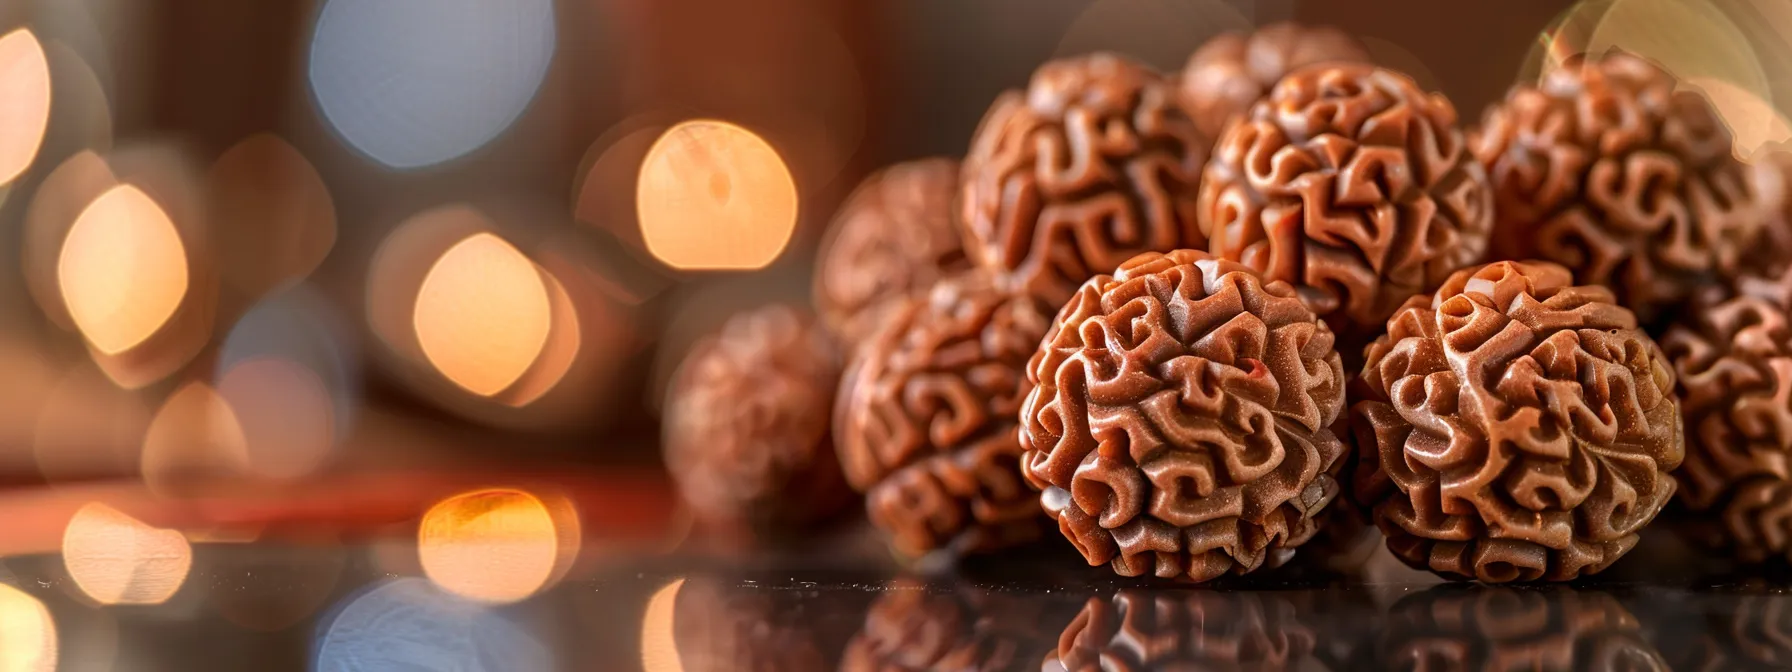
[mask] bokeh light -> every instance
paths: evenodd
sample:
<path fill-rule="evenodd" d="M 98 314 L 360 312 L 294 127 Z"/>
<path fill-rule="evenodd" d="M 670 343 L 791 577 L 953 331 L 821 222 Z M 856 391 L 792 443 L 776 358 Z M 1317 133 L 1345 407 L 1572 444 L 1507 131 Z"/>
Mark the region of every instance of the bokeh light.
<path fill-rule="evenodd" d="M 340 320 L 327 301 L 302 286 L 267 297 L 252 308 L 231 329 L 218 356 L 214 387 L 234 412 L 246 442 L 247 466 L 255 476 L 281 480 L 296 479 L 316 472 L 328 462 L 354 422 L 357 409 L 359 359 Z"/>
<path fill-rule="evenodd" d="M 1792 38 L 1792 3 L 1787 3 L 1780 0 L 1743 0 L 1742 4 L 1757 13 L 1766 28 L 1773 33 L 1784 38 Z M 1779 75 L 1788 73 L 1773 73 Z"/>
<path fill-rule="evenodd" d="M 259 358 L 242 361 L 224 373 L 219 382 L 218 392 L 235 414 L 244 441 L 245 467 L 258 474 L 276 478 L 295 478 L 312 472 L 325 460 L 334 442 L 334 411 L 329 391 L 320 377 L 305 366 L 280 358 Z"/>
<path fill-rule="evenodd" d="M 635 118 L 626 120 L 607 131 L 590 146 L 582 159 L 573 184 L 572 206 L 575 219 L 608 232 L 637 246 L 642 244 L 636 212 L 635 193 L 640 168 L 654 143 L 668 127 L 651 119 Z"/>
<path fill-rule="evenodd" d="M 104 354 L 119 354 L 144 341 L 164 325 L 180 305 L 188 290 L 188 259 L 179 234 L 169 216 L 148 195 L 133 185 L 119 185 L 98 196 L 76 219 L 68 234 L 57 263 L 57 279 L 68 313 L 89 343 Z"/>
<path fill-rule="evenodd" d="M 43 142 L 49 121 L 52 97 L 51 78 L 47 54 L 31 30 L 17 29 L 0 37 L 0 183 L 10 183 L 30 166 Z"/>
<path fill-rule="evenodd" d="M 1655 60 L 1689 86 L 1705 92 L 1731 130 L 1742 130 L 1733 137 L 1736 154 L 1746 156 L 1763 142 L 1773 122 L 1774 113 L 1762 114 L 1763 100 L 1771 99 L 1771 88 L 1761 60 L 1744 33 L 1715 3 L 1686 3 L 1675 0 L 1619 0 L 1609 6 L 1589 38 L 1588 53 L 1600 53 L 1615 47 Z"/>
<path fill-rule="evenodd" d="M 395 168 L 416 168 L 445 162 L 482 147 L 514 122 L 536 94 L 555 50 L 555 17 L 551 0 L 329 0 L 320 13 L 310 49 L 309 79 L 317 104 L 333 128 L 353 147 L 376 161 Z"/>
<path fill-rule="evenodd" d="M 426 576 L 447 591 L 482 602 L 507 603 L 527 598 L 563 575 L 578 550 L 579 524 L 570 506 L 551 507 L 533 494 L 515 489 L 487 489 L 453 496 L 436 504 L 424 516 L 419 529 L 419 558 Z"/>
<path fill-rule="evenodd" d="M 1700 92 L 1710 100 L 1732 132 L 1734 153 L 1738 158 L 1749 159 L 1765 147 L 1773 147 L 1792 139 L 1792 123 L 1771 104 L 1747 90 L 1724 80 L 1696 77 L 1684 81 L 1683 86 Z"/>
<path fill-rule="evenodd" d="M 365 320 L 383 347 L 376 357 L 412 391 L 460 415 L 483 422 L 516 427 L 586 425 L 605 415 L 591 403 L 614 373 L 621 341 L 629 336 L 628 316 L 619 314 L 602 290 L 596 267 L 602 265 L 583 252 L 577 240 L 551 235 L 534 246 L 541 256 L 524 253 L 499 234 L 499 226 L 479 209 L 463 204 L 436 207 L 405 219 L 381 241 L 367 273 Z M 527 221 L 528 213 L 510 213 Z"/>
<path fill-rule="evenodd" d="M 59 650 L 57 632 L 50 614 L 42 602 L 10 585 L 0 584 L 0 672 L 51 672 L 57 668 Z"/>
<path fill-rule="evenodd" d="M 33 298 L 51 322 L 62 328 L 72 330 L 76 327 L 68 312 L 58 280 L 57 264 L 70 229 L 85 210 L 103 194 L 117 186 L 117 178 L 103 157 L 92 151 L 80 151 L 70 156 L 48 174 L 33 195 L 25 214 L 21 269 Z"/>
<path fill-rule="evenodd" d="M 562 431 L 601 426 L 611 415 L 607 401 L 614 392 L 629 349 L 638 347 L 632 313 L 611 298 L 617 284 L 605 276 L 608 260 L 593 250 L 588 235 L 575 232 L 565 222 L 545 235 L 532 235 L 530 248 L 514 247 L 495 222 L 473 207 L 458 204 L 434 208 L 406 219 L 382 240 L 367 272 L 364 320 L 378 338 L 373 359 L 410 391 L 464 419 L 515 429 Z M 504 273 L 489 276 L 469 263 L 487 253 L 497 256 Z M 537 221 L 525 212 L 508 212 L 511 219 Z M 519 319 L 529 320 L 527 330 L 515 330 Z M 520 291 L 528 301 L 509 299 Z"/>
<path fill-rule="evenodd" d="M 648 250 L 663 263 L 678 269 L 758 269 L 772 263 L 785 248 L 794 232 L 797 217 L 798 195 L 789 169 L 777 151 L 761 137 L 737 125 L 711 119 L 678 123 L 659 137 L 643 161 L 637 181 L 636 202 L 639 225 Z"/>
<path fill-rule="evenodd" d="M 222 155 L 212 166 L 207 177 L 210 200 L 209 216 L 217 223 L 222 279 L 244 295 L 253 297 L 308 276 L 327 256 L 337 237 L 337 220 L 331 195 L 316 169 L 297 149 L 276 135 L 258 134 L 242 140 Z"/>
<path fill-rule="evenodd" d="M 1650 58 L 1681 78 L 1704 77 L 1722 79 L 1750 91 L 1763 91 L 1766 83 L 1760 62 L 1745 35 L 1715 3 L 1687 3 L 1676 0 L 1617 0 L 1607 5 L 1585 47 L 1586 53 L 1599 54 L 1614 47 Z"/>
<path fill-rule="evenodd" d="M 1585 54 L 1592 35 L 1606 12 L 1615 0 L 1581 0 L 1559 13 L 1538 35 L 1520 66 L 1517 83 L 1540 85 L 1550 72 L 1560 67 L 1576 56 Z"/>
<path fill-rule="evenodd" d="M 1735 155 L 1746 159 L 1763 146 L 1788 137 L 1786 114 L 1773 102 L 1772 81 L 1792 73 L 1772 72 L 1747 33 L 1726 8 L 1740 9 L 1740 4 L 1689 3 L 1672 0 L 1588 0 L 1576 4 L 1559 16 L 1540 36 L 1520 72 L 1521 81 L 1540 81 L 1552 70 L 1576 56 L 1620 49 L 1655 61 L 1681 80 L 1681 89 L 1704 93 L 1733 132 Z M 1775 20 L 1771 10 L 1764 15 L 1770 25 Z"/>
<path fill-rule="evenodd" d="M 567 375 L 580 353 L 583 342 L 579 316 L 575 305 L 562 284 L 551 274 L 542 269 L 541 276 L 549 301 L 549 332 L 534 363 L 519 376 L 500 397 L 501 401 L 512 406 L 525 406 L 539 399 L 555 388 Z"/>
<path fill-rule="evenodd" d="M 82 609 L 77 618 L 67 618 L 56 621 L 57 639 L 60 649 L 57 669 L 63 672 L 74 672 L 86 670 L 107 670 L 120 671 L 126 668 L 119 664 L 120 630 L 116 613 L 106 609 Z M 76 601 L 85 601 L 85 597 L 78 593 L 78 588 L 64 584 L 61 590 L 75 592 L 71 597 Z M 58 615 L 52 612 L 52 619 Z"/>
<path fill-rule="evenodd" d="M 351 597 L 324 624 L 313 649 L 313 670 L 320 672 L 364 672 L 376 670 L 455 670 L 459 672 L 546 672 L 557 668 L 551 651 L 527 631 L 501 613 L 444 592 L 422 578 L 393 579 Z"/>
<path fill-rule="evenodd" d="M 89 345 L 89 355 L 115 383 L 134 390 L 165 379 L 193 360 L 211 339 L 219 291 L 203 198 L 203 189 L 185 146 L 175 141 L 137 143 L 111 152 L 105 160 L 118 182 L 80 213 L 59 245 L 57 285 L 65 302 L 71 303 L 68 280 L 97 273 L 104 256 L 123 256 L 131 259 L 133 268 L 105 270 L 116 276 L 128 276 L 133 286 L 123 291 L 128 302 L 126 314 L 109 318 L 124 327 L 140 326 L 145 339 L 118 353 Z M 87 258 L 88 267 L 77 270 L 68 263 L 81 242 L 83 223 L 97 221 L 90 233 L 103 236 L 108 229 L 132 230 L 156 242 L 136 250 Z M 93 218 L 103 210 L 109 194 L 118 199 L 124 216 Z M 173 311 L 153 331 L 148 326 L 167 303 L 174 303 Z M 185 290 L 177 293 L 178 270 L 177 261 L 185 262 Z M 88 333 L 70 307 L 71 320 L 84 335 Z M 97 283 L 103 287 L 125 282 L 121 277 Z M 116 249 L 117 240 L 107 244 Z"/>
<path fill-rule="evenodd" d="M 190 362 L 210 340 L 218 290 L 203 210 L 186 153 L 175 143 L 142 143 L 102 156 L 91 151 L 78 151 L 47 175 L 25 211 L 21 266 L 29 292 L 51 324 L 81 333 L 88 344 L 88 354 L 112 382 L 132 390 L 162 380 Z"/>
<path fill-rule="evenodd" d="M 642 666 L 645 672 L 683 672 L 683 667 L 674 636 L 674 611 L 679 590 L 685 579 L 677 579 L 658 590 L 650 597 L 643 615 L 640 648 L 642 656 Z"/>
<path fill-rule="evenodd" d="M 1250 19 L 1224 0 L 1098 0 L 1088 4 L 1068 26 L 1054 53 L 1054 57 L 1076 56 L 1098 51 L 1111 51 L 1125 54 L 1166 72 L 1177 72 L 1186 63 L 1190 55 L 1207 40 L 1224 32 L 1244 32 L 1253 28 Z"/>
<path fill-rule="evenodd" d="M 493 396 L 518 380 L 538 358 L 549 337 L 552 315 L 548 289 L 538 268 L 510 244 L 492 234 L 482 233 L 467 238 L 445 252 L 425 277 L 416 298 L 413 322 L 420 348 L 432 365 L 455 384 L 482 396 Z"/>
<path fill-rule="evenodd" d="M 166 495 L 177 494 L 191 487 L 240 477 L 249 471 L 249 459 L 243 430 L 229 404 L 208 385 L 200 382 L 191 382 L 181 387 L 166 400 L 150 424 L 144 442 L 141 466 L 144 482 L 155 492 Z"/>
<path fill-rule="evenodd" d="M 68 523 L 62 542 L 62 559 L 69 575 L 84 594 L 102 605 L 160 604 L 172 597 L 186 581 L 192 565 L 192 547 L 179 531 L 156 528 L 104 504 L 90 503 L 78 510 Z"/>
<path fill-rule="evenodd" d="M 389 349 L 410 364 L 428 367 L 418 343 L 414 317 L 418 292 L 424 279 L 439 263 L 443 254 L 456 244 L 476 235 L 495 231 L 496 225 L 483 212 L 464 204 L 452 204 L 429 209 L 405 219 L 386 235 L 375 252 L 368 269 L 364 318 L 374 333 Z"/>

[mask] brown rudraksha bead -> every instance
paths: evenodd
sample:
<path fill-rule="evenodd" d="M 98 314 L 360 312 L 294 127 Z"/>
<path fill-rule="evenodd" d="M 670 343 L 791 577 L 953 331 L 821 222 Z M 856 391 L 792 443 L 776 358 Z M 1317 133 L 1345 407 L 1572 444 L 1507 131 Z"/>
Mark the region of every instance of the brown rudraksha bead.
<path fill-rule="evenodd" d="M 939 279 L 968 270 L 971 266 L 964 254 L 953 207 L 958 188 L 958 161 L 950 159 L 932 158 L 897 164 L 871 175 L 858 186 L 841 207 L 820 247 L 813 285 L 814 302 L 823 321 L 841 343 L 856 345 L 874 333 L 881 311 L 898 297 L 928 288 Z"/>
<path fill-rule="evenodd" d="M 1492 200 L 1484 169 L 1468 154 L 1453 105 L 1439 94 L 1426 94 L 1408 76 L 1362 63 L 1310 65 L 1287 76 L 1220 138 L 1204 174 L 1198 209 L 1210 251 L 1219 257 L 1245 263 L 1267 279 L 1290 282 L 1312 309 L 1343 335 L 1366 340 L 1406 298 L 1436 287 L 1451 273 L 1482 259 L 1493 223 Z"/>
<path fill-rule="evenodd" d="M 1367 364 L 1353 391 L 1352 428 L 1357 438 L 1356 498 L 1371 509 L 1392 553 L 1410 566 L 1453 578 L 1496 582 L 1571 579 L 1600 572 L 1635 546 L 1638 531 L 1655 517 L 1675 492 L 1675 481 L 1669 474 L 1682 460 L 1684 445 L 1672 369 L 1659 348 L 1605 287 L 1576 286 L 1568 269 L 1546 262 L 1500 262 L 1455 273 L 1432 297 L 1414 297 L 1389 320 L 1388 332 L 1367 348 Z"/>
<path fill-rule="evenodd" d="M 1403 598 L 1392 607 L 1376 648 L 1374 662 L 1362 661 L 1354 667 L 1363 669 L 1454 670 L 1533 670 L 1666 671 L 1671 669 L 1643 631 L 1642 623 L 1618 601 L 1604 593 L 1557 588 L 1545 590 L 1518 590 L 1510 587 L 1443 585 Z"/>
<path fill-rule="evenodd" d="M 979 126 L 962 170 L 960 204 L 967 256 L 996 277 L 1005 289 L 1034 295 L 1054 306 L 1063 303 L 1083 280 L 1111 269 L 1140 252 L 1203 247 L 1192 204 L 1210 140 L 1201 135 L 1176 102 L 1174 84 L 1144 66 L 1116 55 L 1103 53 L 1048 62 L 1034 73 L 1028 90 L 1000 95 Z"/>
<path fill-rule="evenodd" d="M 1365 47 L 1349 34 L 1335 28 L 1282 22 L 1264 26 L 1248 34 L 1226 33 L 1209 40 L 1191 56 L 1180 77 L 1180 100 L 1205 137 L 1218 138 L 1229 120 L 1243 114 L 1285 75 L 1304 66 L 1328 62 L 1367 62 L 1371 60 Z"/>
<path fill-rule="evenodd" d="M 774 305 L 734 315 L 718 332 L 693 346 L 668 386 L 663 448 L 669 473 L 698 520 L 715 526 L 746 531 L 779 531 L 821 521 L 847 509 L 852 497 L 830 444 L 829 414 L 841 367 L 830 340 L 811 316 L 790 306 Z"/>
<path fill-rule="evenodd" d="M 1746 562 L 1761 562 L 1773 558 L 1792 558 L 1792 477 L 1792 370 L 1792 268 L 1776 276 L 1739 278 L 1726 290 L 1701 298 L 1687 320 L 1674 325 L 1663 338 L 1662 345 L 1677 374 L 1687 436 L 1686 458 L 1677 474 L 1680 501 L 1692 510 L 1710 515 L 1709 537 Z"/>
<path fill-rule="evenodd" d="M 1695 91 L 1676 91 L 1673 77 L 1649 61 L 1617 51 L 1598 57 L 1577 59 L 1546 74 L 1540 86 L 1518 86 L 1488 111 L 1470 139 L 1471 151 L 1487 169 L 1495 191 L 1497 219 L 1494 251 L 1496 259 L 1540 259 L 1566 265 L 1580 284 L 1609 286 L 1619 301 L 1649 325 L 1712 278 L 1733 275 L 1743 266 L 1741 259 L 1757 234 L 1760 218 L 1747 169 L 1733 157 L 1731 134 L 1710 103 Z"/>
<path fill-rule="evenodd" d="M 1318 515 L 1338 495 L 1346 447 L 1329 427 L 1342 411 L 1344 376 L 1331 331 L 1301 302 L 1287 282 L 1266 282 L 1245 266 L 1189 250 L 1139 255 L 1114 273 L 1089 279 L 1061 311 L 1027 368 L 1028 381 L 1036 385 L 1021 411 L 1024 475 L 1043 492 L 1042 502 L 1090 565 L 1110 563 L 1116 573 L 1203 581 L 1281 563 L 1319 530 Z"/>
<path fill-rule="evenodd" d="M 1319 636 L 1301 620 L 1294 605 L 1272 591 L 1257 593 L 1204 591 L 1176 593 L 1121 590 L 1111 599 L 1091 598 L 1060 637 L 1054 661 L 1070 672 L 1093 672 L 1106 670 L 1211 669 L 1289 670 L 1317 669 L 1320 660 L 1314 655 Z"/>
<path fill-rule="evenodd" d="M 1048 326 L 1049 314 L 1034 299 L 998 290 L 985 276 L 974 274 L 941 281 L 926 294 L 912 297 L 893 309 L 878 334 L 858 350 L 841 384 L 835 412 L 838 454 L 850 483 L 865 495 L 869 519 L 886 533 L 896 550 L 914 557 L 941 548 L 961 553 L 984 551 L 1038 538 L 1044 520 L 1037 498 L 1020 478 L 1015 423 L 1027 386 L 1023 368 Z"/>

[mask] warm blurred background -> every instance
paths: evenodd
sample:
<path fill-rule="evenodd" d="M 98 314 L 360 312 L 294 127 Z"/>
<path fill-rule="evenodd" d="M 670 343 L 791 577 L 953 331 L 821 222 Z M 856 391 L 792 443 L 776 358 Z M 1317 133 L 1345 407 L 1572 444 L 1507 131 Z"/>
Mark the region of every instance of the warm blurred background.
<path fill-rule="evenodd" d="M 255 537 L 274 527 L 310 530 L 321 520 L 422 521 L 421 545 L 403 551 L 453 592 L 503 601 L 527 595 L 561 575 L 581 542 L 675 527 L 658 462 L 658 408 L 666 380 L 689 344 L 736 310 L 773 301 L 807 302 L 813 248 L 836 205 L 866 172 L 904 158 L 960 154 L 989 101 L 1053 56 L 1115 49 L 1171 71 L 1210 36 L 1282 20 L 1335 25 L 1361 38 L 1376 59 L 1451 97 L 1466 122 L 1513 84 L 1572 54 L 1617 46 L 1651 57 L 1711 98 L 1734 131 L 1739 156 L 1792 136 L 1792 4 L 1782 0 L 1512 0 L 1507 2 L 1222 0 L 13 0 L 0 11 L 0 258 L 0 385 L 1 555 L 62 550 L 81 589 L 99 603 L 160 602 L 181 585 L 195 543 Z M 496 579 L 462 571 L 455 540 L 493 531 L 518 540 L 519 569 Z M 77 562 L 87 543 L 115 548 L 121 538 L 160 565 L 123 579 Z"/>

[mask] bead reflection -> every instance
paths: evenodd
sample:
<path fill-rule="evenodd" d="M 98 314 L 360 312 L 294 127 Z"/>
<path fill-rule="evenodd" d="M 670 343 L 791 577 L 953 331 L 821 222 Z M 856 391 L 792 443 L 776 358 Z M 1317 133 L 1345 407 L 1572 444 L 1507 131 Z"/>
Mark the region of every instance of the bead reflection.
<path fill-rule="evenodd" d="M 848 645 L 840 667 L 843 672 L 950 670 L 1006 670 L 1039 669 L 1038 664 L 1052 649 L 1059 623 L 1047 623 L 1038 601 L 970 590 L 932 592 L 921 582 L 906 580 L 897 582 L 871 606 L 861 630 Z"/>
<path fill-rule="evenodd" d="M 1402 599 L 1390 609 L 1387 626 L 1375 649 L 1377 667 L 1398 669 L 1658 670 L 1669 669 L 1658 651 L 1644 638 L 1638 619 L 1610 595 L 1562 588 L 1535 590 L 1480 586 L 1444 585 Z"/>
<path fill-rule="evenodd" d="M 0 672 L 51 672 L 57 668 L 59 650 L 57 632 L 49 612 L 39 600 L 9 585 L 0 584 Z"/>
<path fill-rule="evenodd" d="M 1319 667 L 1314 654 L 1319 635 L 1301 617 L 1292 603 L 1272 593 L 1121 591 L 1111 599 L 1092 598 L 1059 637 L 1055 660 L 1069 671 L 1121 669 L 1225 669 L 1292 670 Z"/>
<path fill-rule="evenodd" d="M 1746 669 L 1792 669 L 1792 595 L 1783 594 L 1784 584 L 1774 580 L 1747 579 L 1738 592 L 1725 594 L 1707 609 L 1693 609 L 1685 601 L 1645 613 L 1651 620 L 1650 627 L 1674 670 L 1716 671 Z M 1663 623 L 1656 619 L 1667 619 L 1673 622 Z"/>
<path fill-rule="evenodd" d="M 160 604 L 172 597 L 185 583 L 192 566 L 192 547 L 179 531 L 156 528 L 104 504 L 90 503 L 76 512 L 67 525 L 62 542 L 62 559 L 69 575 L 84 594 L 103 605 Z"/>
<path fill-rule="evenodd" d="M 313 648 L 313 670 L 320 672 L 378 672 L 390 670 L 454 670 L 462 672 L 544 672 L 555 669 L 552 653 L 536 638 L 500 613 L 442 592 L 424 579 L 409 578 L 387 581 L 349 599 L 332 618 L 327 619 Z"/>
<path fill-rule="evenodd" d="M 718 672 L 738 670 L 778 670 L 782 672 L 815 672 L 834 669 L 828 663 L 818 640 L 815 623 L 788 602 L 797 598 L 789 591 L 754 586 L 738 587 L 722 579 L 692 578 L 682 584 L 676 592 L 672 614 L 672 636 L 676 649 L 676 660 L 684 672 Z"/>

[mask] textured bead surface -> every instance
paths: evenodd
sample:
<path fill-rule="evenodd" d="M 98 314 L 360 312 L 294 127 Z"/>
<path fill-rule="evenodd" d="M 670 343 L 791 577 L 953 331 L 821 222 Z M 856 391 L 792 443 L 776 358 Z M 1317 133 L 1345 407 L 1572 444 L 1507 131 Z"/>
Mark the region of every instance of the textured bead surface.
<path fill-rule="evenodd" d="M 1676 490 L 1669 472 L 1681 464 L 1684 445 L 1672 369 L 1660 349 L 1604 287 L 1574 286 L 1568 269 L 1549 263 L 1500 262 L 1454 274 L 1432 297 L 1413 297 L 1388 322 L 1388 332 L 1369 347 L 1365 369 L 1353 389 L 1352 425 L 1360 458 L 1354 484 L 1357 501 L 1370 506 L 1393 554 L 1412 566 L 1453 578 L 1496 582 L 1541 580 L 1562 581 L 1600 572 L 1635 546 L 1638 531 L 1655 517 Z"/>
<path fill-rule="evenodd" d="M 1050 61 L 1036 71 L 1026 92 L 1008 91 L 995 102 L 977 129 L 963 167 L 960 203 L 968 255 L 1009 289 L 1032 294 L 1055 306 L 1062 303 L 1084 279 L 1110 270 L 1137 253 L 1205 246 L 1194 217 L 1193 199 L 1210 140 L 1200 134 L 1175 100 L 1175 85 L 1142 65 L 1109 53 Z"/>
<path fill-rule="evenodd" d="M 1280 563 L 1318 531 L 1317 515 L 1338 495 L 1346 448 L 1329 428 L 1343 407 L 1343 372 L 1331 333 L 1283 282 L 1266 283 L 1244 266 L 1184 249 L 1168 254 L 1144 254 L 1122 265 L 1114 275 L 1093 278 L 1065 305 L 1026 371 L 1035 387 L 1022 410 L 1025 472 L 1064 532 L 1091 565 L 1110 563 L 1115 572 L 1202 581 Z"/>
<path fill-rule="evenodd" d="M 1686 460 L 1675 476 L 1680 485 L 1679 499 L 1691 509 L 1709 515 L 1712 536 L 1738 558 L 1755 563 L 1772 558 L 1792 558 L 1792 272 L 1768 277 L 1748 276 L 1697 301 L 1689 319 L 1673 325 L 1661 342 L 1676 371 L 1687 434 Z"/>
<path fill-rule="evenodd" d="M 1548 260 L 1571 268 L 1578 284 L 1610 286 L 1620 303 L 1634 310 L 1647 325 L 1713 278 L 1732 275 L 1744 267 L 1742 258 L 1758 233 L 1761 218 L 1746 167 L 1733 157 L 1731 134 L 1710 103 L 1695 91 L 1676 91 L 1676 80 L 1653 63 L 1619 51 L 1601 57 L 1571 62 L 1549 73 L 1538 87 L 1519 86 L 1488 111 L 1470 139 L 1471 149 L 1494 183 L 1498 216 L 1495 258 Z"/>
<path fill-rule="evenodd" d="M 978 274 L 939 282 L 928 294 L 909 298 L 891 312 L 877 336 L 859 350 L 842 383 L 836 411 L 837 447 L 850 484 L 865 494 L 868 516 L 903 554 L 918 555 L 945 547 L 960 552 L 989 550 L 1038 537 L 1043 517 L 1037 499 L 1020 478 L 1015 424 L 1021 400 L 1029 389 L 1022 369 L 1048 327 L 1049 316 L 1035 300 L 1003 293 Z"/>
<path fill-rule="evenodd" d="M 1307 67 L 1284 78 L 1219 139 L 1203 177 L 1198 210 L 1209 251 L 1219 257 L 1242 262 L 1268 279 L 1289 282 L 1311 308 L 1344 335 L 1375 331 L 1406 298 L 1433 289 L 1451 273 L 1482 259 L 1493 223 L 1492 199 L 1485 172 L 1467 151 L 1453 106 L 1439 94 L 1427 94 L 1405 75 L 1363 64 L 1327 64 Z"/>

